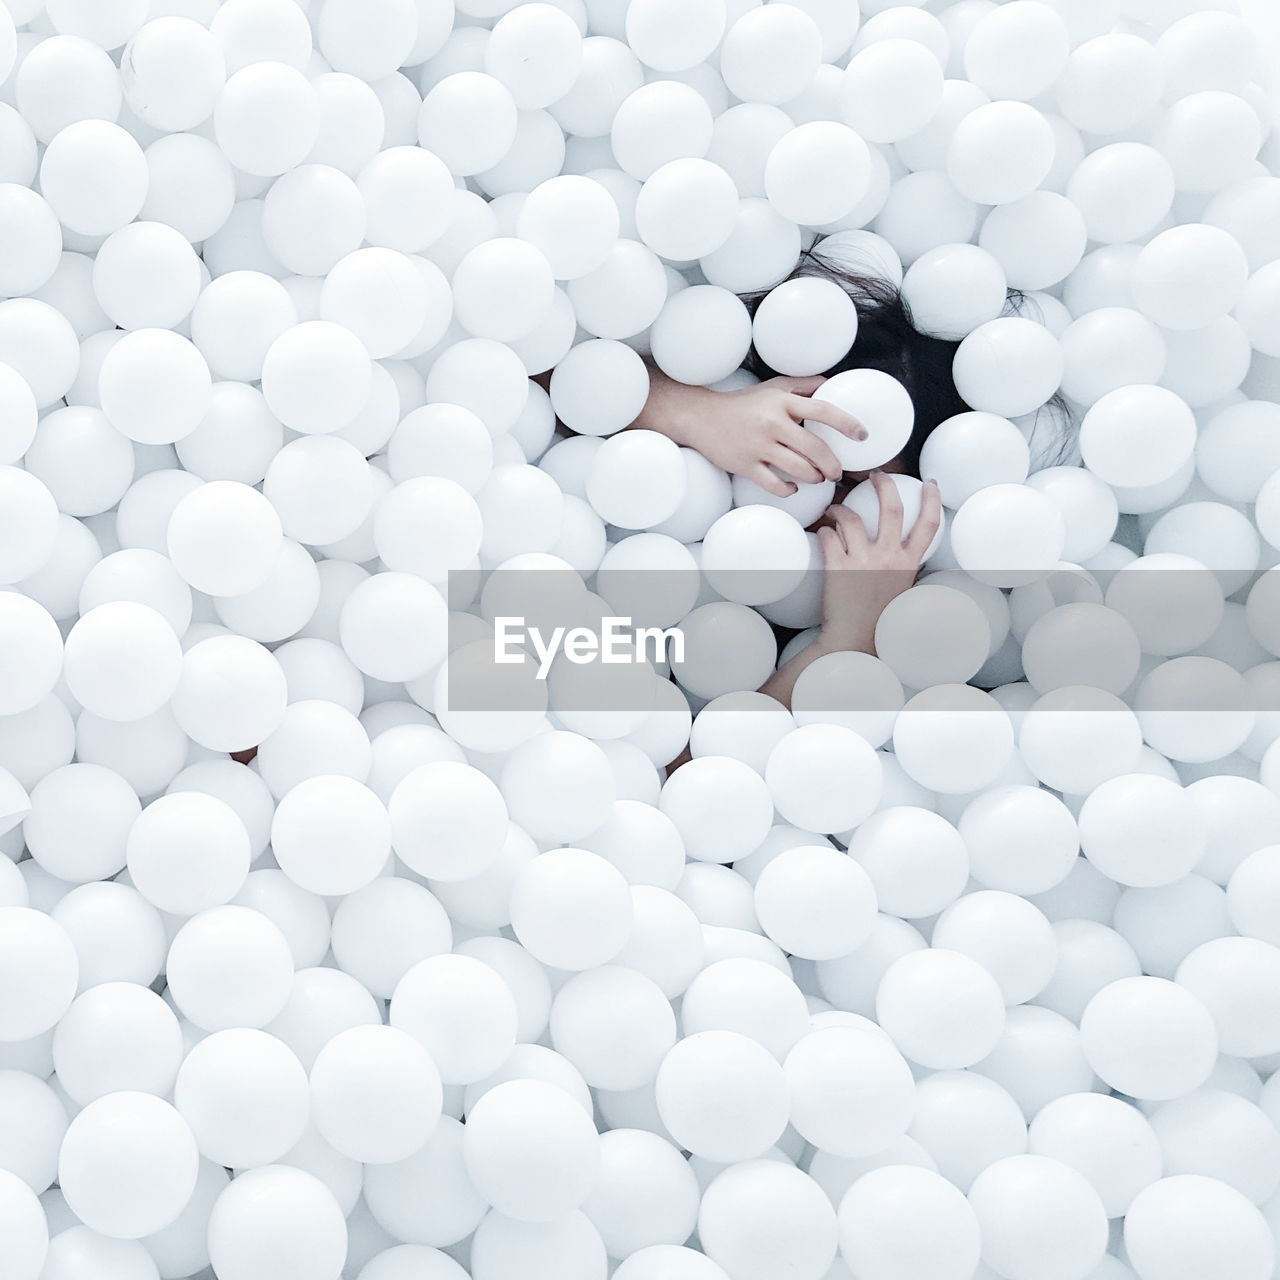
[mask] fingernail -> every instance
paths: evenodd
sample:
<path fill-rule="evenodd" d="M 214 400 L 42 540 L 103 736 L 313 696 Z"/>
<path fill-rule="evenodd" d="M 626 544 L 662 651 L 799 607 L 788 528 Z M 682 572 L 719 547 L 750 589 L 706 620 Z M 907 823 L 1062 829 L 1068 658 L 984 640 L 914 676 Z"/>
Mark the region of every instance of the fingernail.
<path fill-rule="evenodd" d="M 924 484 L 936 488 L 938 484 L 937 479 L 929 477 L 924 480 Z"/>
<path fill-rule="evenodd" d="M 855 438 L 860 441 L 863 441 L 867 439 L 869 433 L 865 429 L 861 429 L 856 435 Z"/>

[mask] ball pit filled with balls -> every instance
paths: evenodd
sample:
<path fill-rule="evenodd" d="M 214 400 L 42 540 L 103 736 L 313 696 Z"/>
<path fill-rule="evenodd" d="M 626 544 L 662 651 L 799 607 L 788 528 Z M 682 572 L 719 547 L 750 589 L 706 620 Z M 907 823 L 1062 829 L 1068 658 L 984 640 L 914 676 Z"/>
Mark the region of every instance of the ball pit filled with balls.
<path fill-rule="evenodd" d="M 0 1280 L 1275 1280 L 1280 1261 L 1280 9 L 1259 0 L 0 0 Z M 572 645 L 625 619 L 618 673 L 579 660 Z"/>

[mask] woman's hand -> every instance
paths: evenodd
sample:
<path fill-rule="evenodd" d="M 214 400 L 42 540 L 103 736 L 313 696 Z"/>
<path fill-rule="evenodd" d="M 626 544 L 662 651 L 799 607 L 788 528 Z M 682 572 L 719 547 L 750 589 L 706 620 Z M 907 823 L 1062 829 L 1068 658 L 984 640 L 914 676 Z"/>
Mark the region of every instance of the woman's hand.
<path fill-rule="evenodd" d="M 692 447 L 724 471 L 749 478 L 767 492 L 782 498 L 795 492 L 797 484 L 839 480 L 843 470 L 832 448 L 802 425 L 805 418 L 820 421 L 854 440 L 866 439 L 866 432 L 857 419 L 829 402 L 811 399 L 812 394 L 826 379 L 778 377 L 733 392 L 716 392 L 675 383 L 653 370 L 650 399 L 635 426 L 660 431 L 679 444 Z"/>
<path fill-rule="evenodd" d="M 871 475 L 879 503 L 878 531 L 872 539 L 857 513 L 840 504 L 829 508 L 830 523 L 817 530 L 825 566 L 821 642 L 827 650 L 856 650 L 873 654 L 875 629 L 882 612 L 891 601 L 913 585 L 924 558 L 941 524 L 941 503 L 937 484 L 926 480 L 922 491 L 920 513 L 912 528 L 904 533 L 902 500 L 897 488 L 886 473 L 876 472 Z"/>
<path fill-rule="evenodd" d="M 819 636 L 774 673 L 760 690 L 789 708 L 797 679 L 811 664 L 827 654 L 849 650 L 875 654 L 875 628 L 886 605 L 912 585 L 941 521 L 941 502 L 936 484 L 926 480 L 922 493 L 920 514 L 912 528 L 903 536 L 903 511 L 899 491 L 887 475 L 876 471 L 871 476 L 880 505 L 877 537 L 871 538 L 857 513 L 839 504 L 829 509 L 817 532 L 824 558 L 823 617 Z"/>

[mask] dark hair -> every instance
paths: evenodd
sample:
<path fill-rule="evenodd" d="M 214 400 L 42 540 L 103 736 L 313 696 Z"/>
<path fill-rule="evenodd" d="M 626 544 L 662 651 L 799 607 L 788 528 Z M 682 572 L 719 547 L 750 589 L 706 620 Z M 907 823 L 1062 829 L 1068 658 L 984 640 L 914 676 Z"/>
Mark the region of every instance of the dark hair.
<path fill-rule="evenodd" d="M 914 431 L 899 457 L 906 472 L 918 476 L 921 449 L 927 436 L 943 421 L 971 410 L 956 389 L 951 368 L 960 343 L 923 334 L 915 327 L 909 307 L 900 289 L 884 277 L 855 274 L 810 248 L 788 278 L 820 276 L 838 284 L 852 297 L 858 311 L 858 329 L 854 345 L 840 362 L 824 372 L 826 378 L 850 369 L 871 368 L 887 373 L 905 386 L 915 408 Z M 761 380 L 777 376 L 752 345 L 743 367 Z M 769 289 L 742 296 L 752 316 Z M 1066 403 L 1056 396 L 1047 408 L 1066 416 Z M 1009 309 L 1016 311 L 1023 301 L 1020 294 L 1010 293 Z"/>

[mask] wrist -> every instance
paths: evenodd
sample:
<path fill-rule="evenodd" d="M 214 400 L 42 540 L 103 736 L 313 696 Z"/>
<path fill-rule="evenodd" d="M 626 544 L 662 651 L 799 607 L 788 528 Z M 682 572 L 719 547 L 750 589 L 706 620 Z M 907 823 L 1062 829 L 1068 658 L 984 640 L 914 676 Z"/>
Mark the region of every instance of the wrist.
<path fill-rule="evenodd" d="M 822 654 L 841 652 L 860 652 L 875 655 L 874 628 L 863 625 L 835 625 L 824 622 L 815 643 Z"/>
<path fill-rule="evenodd" d="M 710 397 L 716 394 L 703 387 L 686 387 L 667 419 L 668 434 L 677 444 L 701 450 L 707 439 L 707 426 L 710 419 Z"/>

